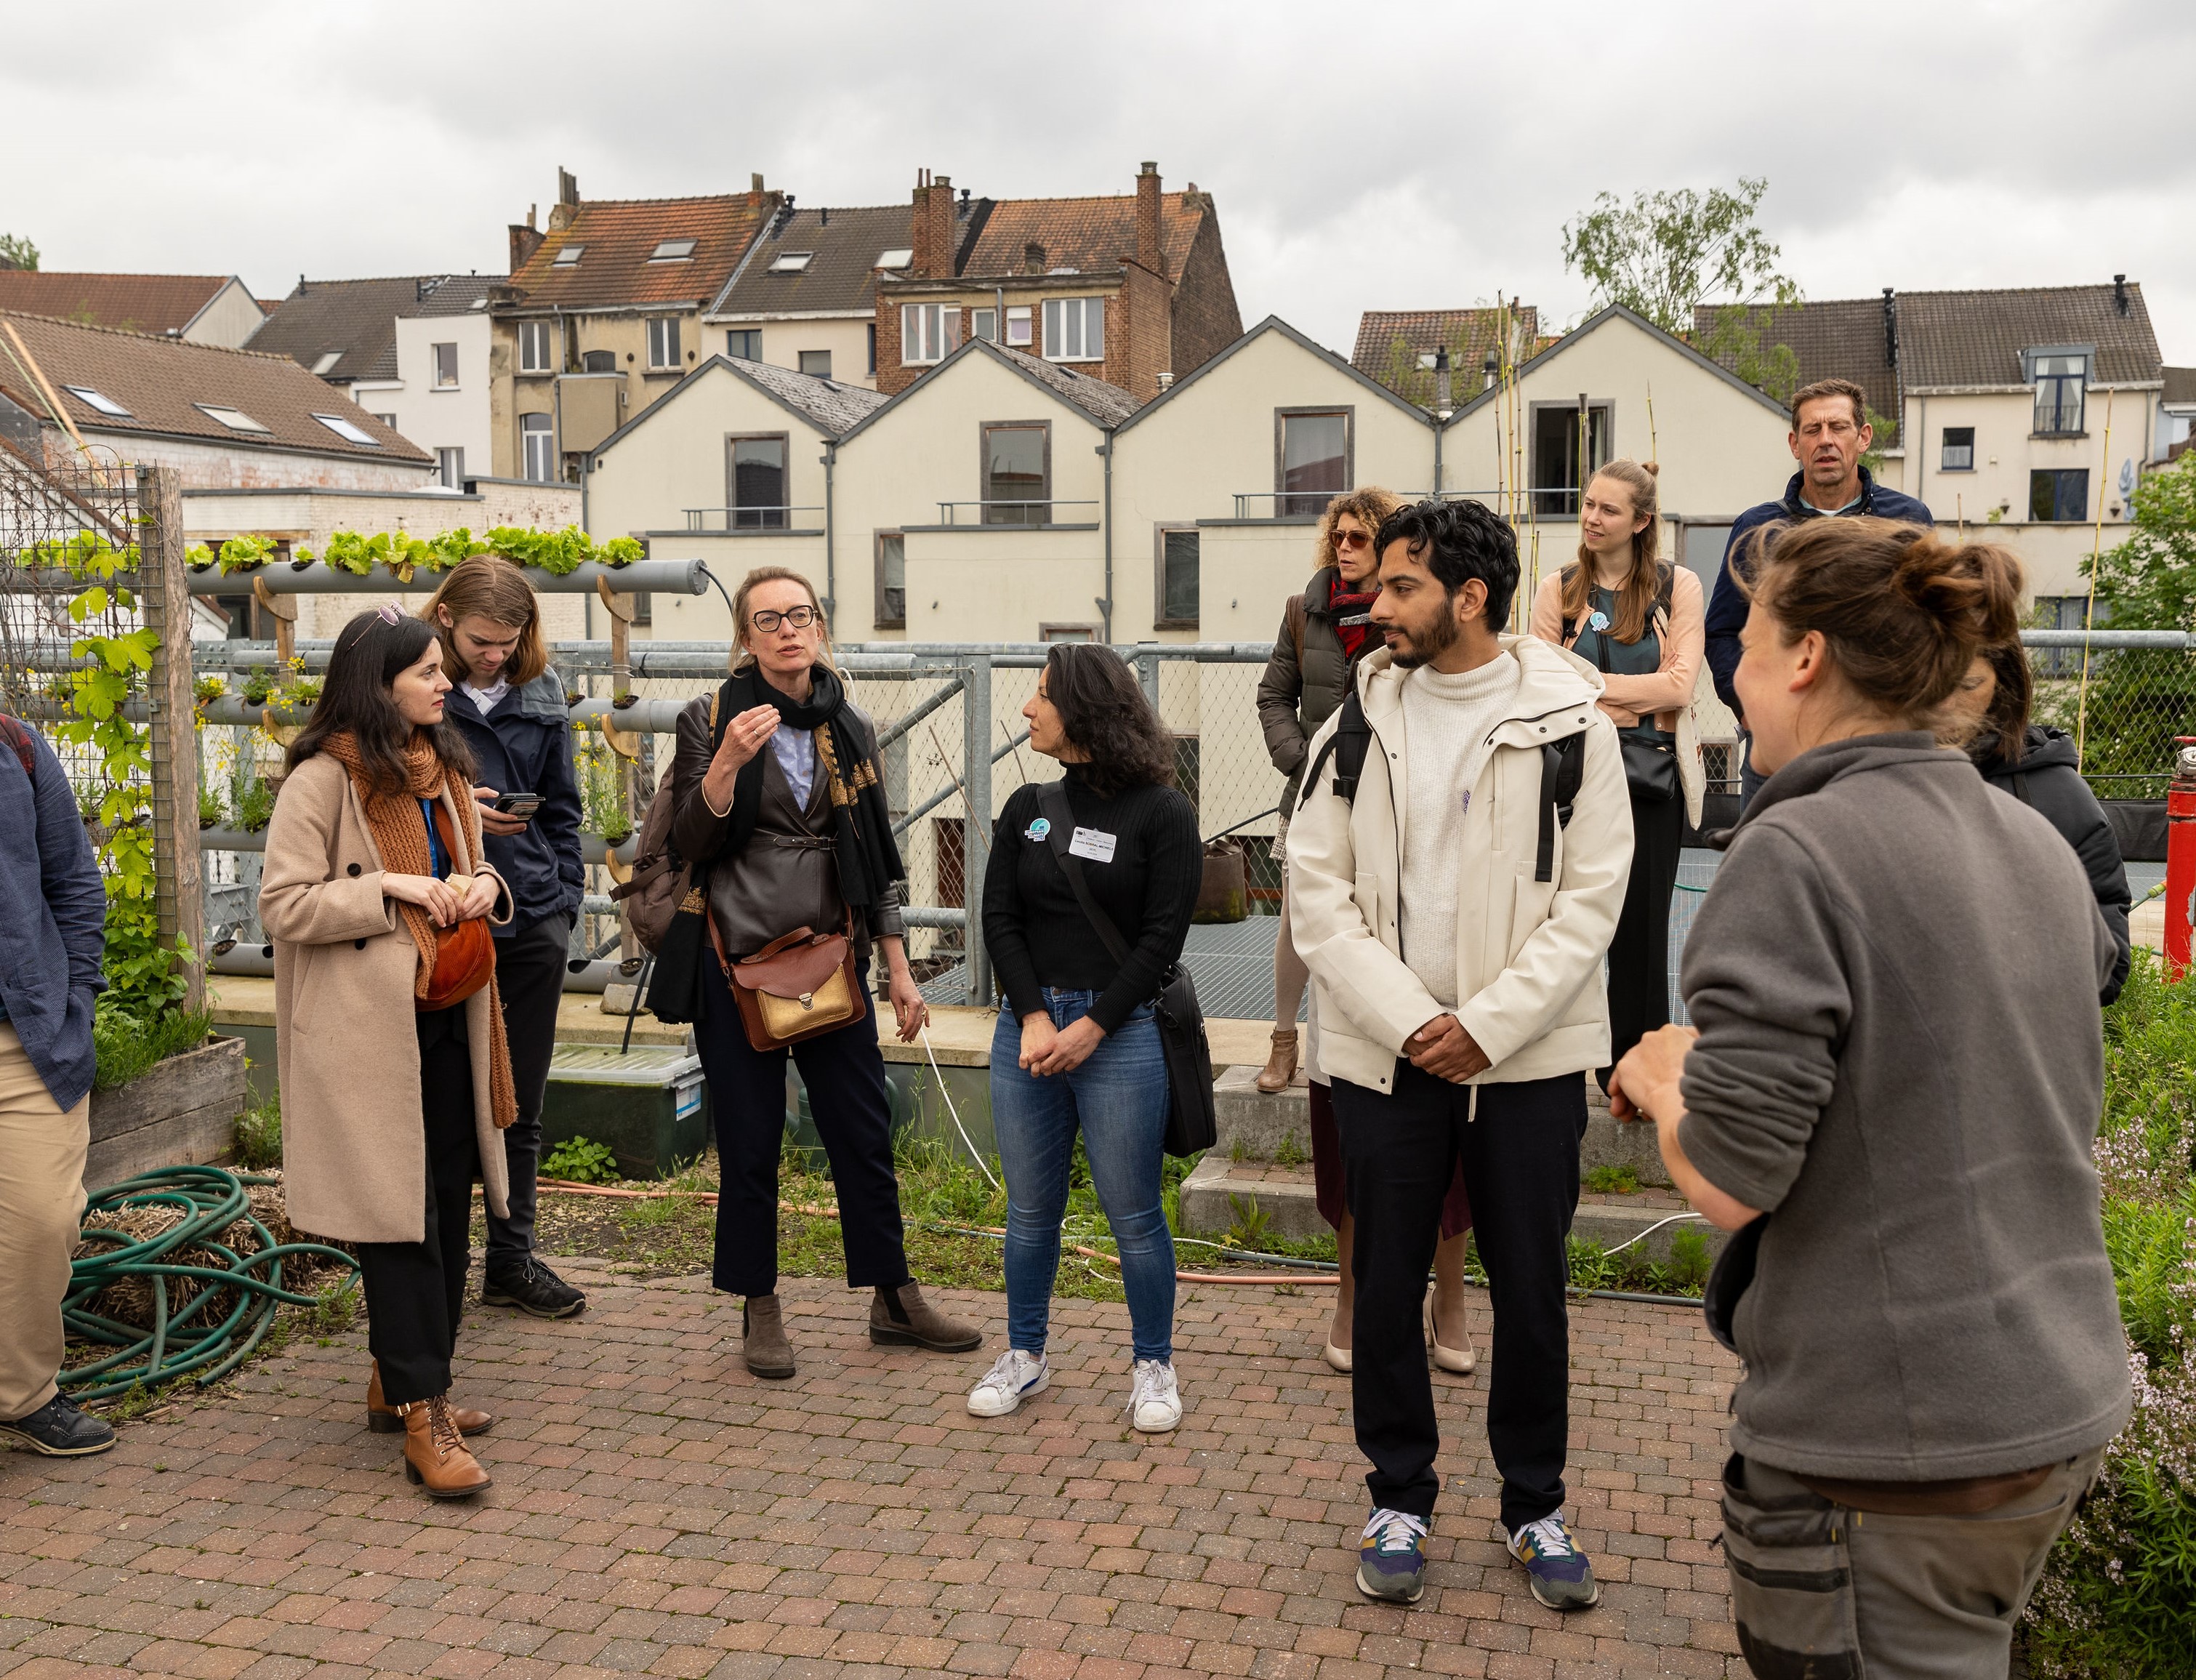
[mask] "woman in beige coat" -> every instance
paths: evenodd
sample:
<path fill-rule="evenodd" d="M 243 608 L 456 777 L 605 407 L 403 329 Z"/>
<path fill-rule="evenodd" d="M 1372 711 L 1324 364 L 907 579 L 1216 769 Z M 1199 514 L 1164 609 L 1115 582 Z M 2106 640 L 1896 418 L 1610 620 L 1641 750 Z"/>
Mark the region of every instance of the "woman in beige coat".
<path fill-rule="evenodd" d="M 284 1112 L 286 1209 L 298 1229 L 357 1244 L 370 1320 L 369 1427 L 404 1433 L 407 1475 L 436 1498 L 461 1498 L 488 1485 L 463 1438 L 489 1428 L 489 1416 L 450 1406 L 450 1366 L 467 1272 L 471 1183 L 477 1173 L 494 1210 L 506 1206 L 502 1132 L 516 1115 L 515 1095 L 495 990 L 490 921 L 509 919 L 508 892 L 483 855 L 469 753 L 442 711 L 449 684 L 432 626 L 386 608 L 355 616 L 338 637 L 321 701 L 288 754 L 288 769 L 269 833 L 259 914 L 274 947 L 279 1072 Z"/>
<path fill-rule="evenodd" d="M 1685 822 L 1700 823 L 1704 782 L 1691 706 L 1704 649 L 1704 592 L 1694 573 L 1659 559 L 1656 465 L 1619 459 L 1598 470 L 1581 496 L 1580 559 L 1540 585 L 1529 625 L 1533 636 L 1569 649 L 1604 673 L 1600 708 L 1616 725 L 1624 745 L 1635 840 L 1624 907 L 1608 953 L 1612 1065 L 1646 1034 L 1669 1022 L 1667 931 Z M 1596 1076 L 1606 1088 L 1609 1068 Z"/>

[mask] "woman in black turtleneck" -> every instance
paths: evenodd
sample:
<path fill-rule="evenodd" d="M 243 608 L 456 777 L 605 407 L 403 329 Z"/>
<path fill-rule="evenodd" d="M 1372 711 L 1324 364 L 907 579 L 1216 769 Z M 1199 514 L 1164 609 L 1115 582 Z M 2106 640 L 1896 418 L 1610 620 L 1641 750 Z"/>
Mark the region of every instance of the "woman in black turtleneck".
<path fill-rule="evenodd" d="M 1162 1204 L 1161 1160 L 1170 1090 L 1151 1003 L 1182 948 L 1201 883 L 1202 849 L 1191 804 L 1171 782 L 1171 742 L 1126 665 L 1109 649 L 1087 644 L 1054 646 L 1035 695 L 1025 709 L 1033 749 L 1062 762 L 1068 819 L 1047 815 L 1038 786 L 1024 786 L 1008 800 L 994 836 L 982 903 L 984 938 L 1005 996 L 990 1057 L 993 1120 L 1008 1195 L 1005 1261 L 1010 1347 L 969 1394 L 968 1411 L 979 1417 L 1003 1416 L 1047 1386 L 1046 1336 L 1074 1142 L 1080 1131 L 1098 1196 L 1118 1247 L 1134 1335 L 1134 1370 L 1127 1408 L 1137 1429 L 1158 1433 L 1175 1428 L 1182 1411 L 1170 1355 L 1176 1261 Z M 1118 961 L 1082 908 L 1051 842 L 1055 823 L 1072 819 L 1071 850 L 1095 904 L 1111 921 L 1127 955 Z"/>

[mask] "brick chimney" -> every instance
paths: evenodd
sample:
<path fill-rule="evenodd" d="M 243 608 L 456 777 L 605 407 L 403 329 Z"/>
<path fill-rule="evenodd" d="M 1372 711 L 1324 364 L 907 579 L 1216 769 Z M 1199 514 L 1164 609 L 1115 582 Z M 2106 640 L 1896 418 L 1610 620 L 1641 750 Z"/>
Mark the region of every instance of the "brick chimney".
<path fill-rule="evenodd" d="M 530 209 L 528 222 L 523 224 L 510 224 L 508 228 L 509 243 L 509 274 L 515 274 L 522 269 L 544 241 L 544 236 L 535 227 L 534 211 Z"/>
<path fill-rule="evenodd" d="M 1136 259 L 1139 264 L 1163 276 L 1165 273 L 1161 242 L 1161 182 L 1156 161 L 1144 161 L 1136 182 Z"/>
<path fill-rule="evenodd" d="M 558 170 L 558 202 L 552 206 L 549 215 L 548 228 L 552 233 L 569 227 L 576 217 L 581 202 L 575 176 L 560 167 Z"/>
<path fill-rule="evenodd" d="M 925 251 L 918 255 L 919 272 L 928 278 L 950 279 L 956 275 L 956 226 L 951 178 L 945 176 L 933 176 L 931 180 L 919 216 L 927 234 Z"/>

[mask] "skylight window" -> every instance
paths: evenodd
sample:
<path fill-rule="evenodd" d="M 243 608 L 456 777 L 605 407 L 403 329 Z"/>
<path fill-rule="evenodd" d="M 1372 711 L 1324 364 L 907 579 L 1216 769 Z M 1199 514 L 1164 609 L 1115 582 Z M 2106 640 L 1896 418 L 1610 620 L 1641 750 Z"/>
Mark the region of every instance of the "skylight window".
<path fill-rule="evenodd" d="M 332 369 L 342 358 L 345 352 L 340 349 L 323 351 L 313 364 L 311 371 L 316 376 L 324 375 Z"/>
<path fill-rule="evenodd" d="M 552 266 L 562 267 L 576 266 L 579 263 L 585 248 L 583 244 L 564 245 L 553 259 Z"/>
<path fill-rule="evenodd" d="M 84 403 L 102 414 L 130 419 L 130 412 L 121 404 L 94 388 L 81 386 L 69 385 L 63 388 Z"/>
<path fill-rule="evenodd" d="M 692 257 L 698 244 L 697 240 L 691 238 L 665 239 L 655 248 L 649 260 L 652 262 L 665 262 L 689 259 Z"/>
<path fill-rule="evenodd" d="M 782 274 L 797 274 L 804 272 L 812 262 L 814 255 L 812 251 L 786 251 L 775 257 L 769 266 L 769 272 Z"/>
<path fill-rule="evenodd" d="M 241 411 L 228 407 L 203 403 L 194 405 L 200 412 L 234 431 L 267 434 L 271 433 L 271 428 Z"/>
<path fill-rule="evenodd" d="M 369 447 L 380 447 L 378 440 L 348 419 L 340 416 L 315 413 L 312 417 L 346 442 Z"/>
<path fill-rule="evenodd" d="M 912 266 L 914 254 L 911 247 L 887 249 L 881 252 L 875 266 L 881 270 L 897 270 Z"/>

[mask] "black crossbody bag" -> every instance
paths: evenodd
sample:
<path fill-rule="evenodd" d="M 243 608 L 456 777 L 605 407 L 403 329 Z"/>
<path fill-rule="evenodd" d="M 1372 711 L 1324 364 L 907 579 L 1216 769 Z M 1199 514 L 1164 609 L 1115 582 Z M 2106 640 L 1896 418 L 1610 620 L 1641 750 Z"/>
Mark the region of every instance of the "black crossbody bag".
<path fill-rule="evenodd" d="M 1209 1045 L 1201 1007 L 1191 978 L 1178 962 L 1167 970 L 1153 1005 L 1170 1088 L 1170 1102 L 1163 1147 L 1168 1155 L 1183 1158 L 1212 1147 L 1216 1140 L 1216 1120 Z M 1117 927 L 1092 899 L 1078 860 L 1069 849 L 1076 823 L 1060 783 L 1056 782 L 1038 787 L 1038 804 L 1049 822 L 1048 841 L 1084 915 L 1118 964 L 1125 964 L 1130 953 Z"/>

